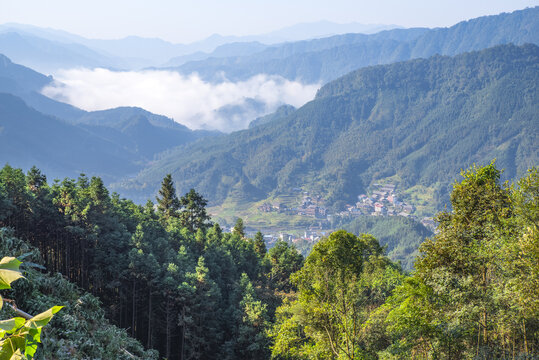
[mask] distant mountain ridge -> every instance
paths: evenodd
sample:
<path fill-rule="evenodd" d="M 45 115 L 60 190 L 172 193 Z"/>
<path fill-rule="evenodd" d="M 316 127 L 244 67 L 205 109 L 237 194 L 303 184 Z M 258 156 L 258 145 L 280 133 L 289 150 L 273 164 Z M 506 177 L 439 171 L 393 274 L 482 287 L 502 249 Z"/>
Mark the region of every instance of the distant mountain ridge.
<path fill-rule="evenodd" d="M 361 67 L 431 56 L 435 54 L 450 55 L 481 49 L 504 43 L 539 43 L 539 6 L 509 13 L 482 17 L 462 22 L 448 28 L 434 28 L 400 29 L 393 25 L 336 24 L 322 21 L 314 23 L 299 24 L 266 34 L 247 36 L 223 36 L 215 34 L 203 40 L 188 44 L 175 44 L 159 39 L 142 38 L 135 36 L 111 40 L 88 39 L 62 31 L 17 24 L 0 25 L 0 51 L 17 62 L 49 74 L 60 68 L 85 67 L 102 67 L 115 70 L 139 70 L 145 68 L 160 68 L 173 69 L 184 74 L 199 73 L 205 80 L 222 81 L 221 72 L 230 80 L 242 80 L 261 73 L 280 75 L 288 79 L 312 83 L 325 83 Z"/>
<path fill-rule="evenodd" d="M 189 62 L 176 68 L 167 68 L 184 74 L 197 73 L 205 80 L 219 82 L 223 75 L 232 81 L 244 80 L 259 73 L 282 76 L 291 80 L 299 80 L 306 83 L 325 83 L 356 69 L 372 65 L 385 64 L 417 58 L 429 57 L 436 54 L 447 55 L 455 55 L 463 52 L 479 50 L 501 44 L 513 43 L 519 45 L 526 43 L 539 44 L 539 6 L 509 13 L 483 17 L 461 22 L 448 28 L 428 29 L 424 28 L 387 30 L 372 35 L 354 34 L 338 35 L 327 38 L 275 45 L 253 55 L 224 58 L 210 58 L 206 60 Z"/>
<path fill-rule="evenodd" d="M 121 70 L 134 70 L 166 64 L 170 66 L 182 64 L 182 58 L 190 60 L 199 60 L 214 56 L 237 56 L 246 55 L 246 48 L 252 49 L 248 43 L 260 43 L 259 50 L 269 44 L 325 36 L 336 33 L 342 33 L 346 30 L 362 31 L 367 33 L 397 27 L 393 25 L 365 25 L 357 23 L 339 24 L 328 22 L 315 22 L 295 25 L 266 34 L 243 36 L 225 36 L 214 34 L 202 40 L 187 44 L 172 43 L 158 38 L 146 38 L 132 35 L 121 39 L 89 39 L 60 30 L 11 23 L 0 25 L 0 51 L 15 61 L 45 73 L 50 73 L 60 68 L 69 68 L 82 66 L 91 68 L 100 67 Z M 219 51 L 219 47 L 235 43 L 234 47 L 225 50 L 226 46 Z"/>
<path fill-rule="evenodd" d="M 453 57 L 440 56 L 360 69 L 322 87 L 313 101 L 284 117 L 247 130 L 187 145 L 166 154 L 132 181 L 117 185 L 117 189 L 133 195 L 150 196 L 166 173 L 172 173 L 180 194 L 194 186 L 216 205 L 226 201 L 253 202 L 300 187 L 321 194 L 336 206 L 343 201 L 352 201 L 373 181 L 393 176 L 403 189 L 419 185 L 433 189 L 438 206 L 446 201 L 450 184 L 446 181 L 455 177 L 461 169 L 475 162 L 481 164 L 497 158 L 506 178 L 516 178 L 531 166 L 539 164 L 539 128 L 537 124 L 539 96 L 539 47 L 532 45 L 519 46 L 503 45 L 477 52 L 467 53 Z"/>

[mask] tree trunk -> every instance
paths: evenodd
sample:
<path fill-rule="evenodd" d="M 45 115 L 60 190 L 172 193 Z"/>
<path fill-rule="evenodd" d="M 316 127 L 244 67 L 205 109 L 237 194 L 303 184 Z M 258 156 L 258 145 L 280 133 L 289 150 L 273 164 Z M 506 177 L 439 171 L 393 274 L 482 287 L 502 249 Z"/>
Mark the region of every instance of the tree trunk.
<path fill-rule="evenodd" d="M 170 360 L 170 321 L 171 323 L 170 314 L 170 300 L 168 295 L 167 294 L 166 307 L 166 358 Z"/>
<path fill-rule="evenodd" d="M 147 344 L 147 348 L 151 348 L 151 330 L 152 310 L 152 301 L 151 286 L 149 289 L 149 296 L 148 305 L 149 303 L 148 312 L 148 325 Z"/>
<path fill-rule="evenodd" d="M 185 304 L 182 309 L 182 330 L 181 349 L 181 360 L 184 360 L 185 348 L 185 325 L 186 327 L 185 320 Z"/>
<path fill-rule="evenodd" d="M 134 337 L 135 337 L 135 324 L 136 304 L 136 280 L 133 280 L 132 302 L 132 315 L 131 332 L 131 336 Z"/>

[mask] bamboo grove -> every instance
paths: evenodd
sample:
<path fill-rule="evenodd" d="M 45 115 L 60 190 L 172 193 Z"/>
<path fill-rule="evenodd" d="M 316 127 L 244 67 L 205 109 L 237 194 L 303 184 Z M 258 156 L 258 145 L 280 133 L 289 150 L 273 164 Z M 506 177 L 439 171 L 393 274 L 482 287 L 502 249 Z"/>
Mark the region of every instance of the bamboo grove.
<path fill-rule="evenodd" d="M 107 318 L 139 341 L 145 348 L 158 350 L 161 359 L 435 359 L 533 359 L 539 352 L 539 171 L 533 167 L 517 184 L 499 184 L 500 171 L 492 164 L 482 167 L 474 167 L 462 172 L 462 180 L 455 182 L 451 198 L 451 209 L 438 215 L 438 234 L 422 243 L 413 273 L 406 273 L 386 256 L 384 249 L 373 236 L 337 231 L 319 242 L 305 260 L 291 245 L 280 241 L 268 251 L 259 232 L 254 239 L 246 238 L 241 218 L 231 233 L 225 233 L 206 213 L 206 200 L 194 190 L 178 198 L 170 175 L 164 178 L 155 204 L 150 201 L 142 206 L 110 193 L 98 177 L 48 181 L 35 166 L 26 173 L 6 165 L 0 172 L 0 228 L 8 229 L 35 249 L 46 272 L 57 274 L 98 298 Z M 84 354 L 75 350 L 71 358 L 85 358 Z"/>

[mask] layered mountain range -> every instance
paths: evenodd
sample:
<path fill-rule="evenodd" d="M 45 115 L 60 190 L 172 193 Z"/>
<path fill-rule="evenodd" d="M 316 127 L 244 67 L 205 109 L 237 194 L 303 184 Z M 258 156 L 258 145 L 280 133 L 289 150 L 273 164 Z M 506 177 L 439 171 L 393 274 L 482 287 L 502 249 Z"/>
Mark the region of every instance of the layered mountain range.
<path fill-rule="evenodd" d="M 162 155 L 160 160 L 143 170 L 135 179 L 121 185 L 137 192 L 144 189 L 155 191 L 166 172 L 172 174 L 180 192 L 195 187 L 215 204 L 228 200 L 251 202 L 288 192 L 297 187 L 322 195 L 334 204 L 344 201 L 352 201 L 373 181 L 390 178 L 404 189 L 419 185 L 434 189 L 438 205 L 446 200 L 451 181 L 461 170 L 473 163 L 486 164 L 496 157 L 498 166 L 505 169 L 504 176 L 509 179 L 522 175 L 529 167 L 539 164 L 539 131 L 538 120 L 539 47 L 530 44 L 521 46 L 503 45 L 477 52 L 467 53 L 453 57 L 440 56 L 360 69 L 327 84 L 319 90 L 314 100 L 296 110 L 244 131 L 189 144 Z"/>
<path fill-rule="evenodd" d="M 201 60 L 213 57 L 244 56 L 258 52 L 273 44 L 354 32 L 371 33 L 398 27 L 394 25 L 367 25 L 356 23 L 342 24 L 320 21 L 321 22 L 299 24 L 266 34 L 247 36 L 225 36 L 214 34 L 205 39 L 187 44 L 173 43 L 157 38 L 144 38 L 136 36 L 130 36 L 120 39 L 89 39 L 60 30 L 17 24 L 8 24 L 0 25 L 0 47 L 3 53 L 18 63 L 25 65 L 46 73 L 62 68 L 81 67 L 101 67 L 115 69 L 129 70 L 164 64 L 171 65 L 179 65 L 192 60 Z"/>
<path fill-rule="evenodd" d="M 356 69 L 367 66 L 427 57 L 437 54 L 444 55 L 454 55 L 465 52 L 483 49 L 500 44 L 511 43 L 519 45 L 526 43 L 539 43 L 539 7 L 492 16 L 487 16 L 461 22 L 451 27 L 430 29 L 426 28 L 398 29 L 384 31 L 374 34 L 349 34 L 275 45 L 248 56 L 211 57 L 205 60 L 188 62 L 178 67 L 168 68 L 184 74 L 197 73 L 204 79 L 211 81 L 221 81 L 223 77 L 232 80 L 243 80 L 260 73 L 279 75 L 291 80 L 298 80 L 308 83 L 325 83 Z"/>
<path fill-rule="evenodd" d="M 539 44 L 539 6 L 507 14 L 478 18 L 441 29 L 395 29 L 372 34 L 349 34 L 269 46 L 251 42 L 227 44 L 204 61 L 188 62 L 173 70 L 186 73 L 198 72 L 203 78 L 214 81 L 218 73 L 232 79 L 244 79 L 261 72 L 309 82 L 328 83 L 319 90 L 315 99 L 299 109 L 284 105 L 276 113 L 255 119 L 248 130 L 220 136 L 216 132 L 193 131 L 167 117 L 130 107 L 88 112 L 44 96 L 40 91 L 54 79 L 12 62 L 6 55 L 0 57 L 0 162 L 26 168 L 36 164 L 52 177 L 77 176 L 79 172 L 102 176 L 120 192 L 142 202 L 154 195 L 164 174 L 172 173 L 180 192 L 195 188 L 216 205 L 226 201 L 253 202 L 301 188 L 319 193 L 336 208 L 354 199 L 374 181 L 389 178 L 404 188 L 417 188 L 431 192 L 437 205 L 445 203 L 451 179 L 463 168 L 474 162 L 484 163 L 496 158 L 507 179 L 521 175 L 526 168 L 538 164 L 537 115 L 537 46 L 530 44 Z M 78 38 L 66 33 L 44 31 L 42 36 L 59 44 L 77 44 Z M 0 42 L 0 52 L 25 47 L 25 42 Z M 233 106 L 225 106 L 218 110 L 225 113 L 238 112 Z M 36 59 L 50 59 L 36 46 Z M 451 55 L 485 48 L 489 49 L 450 57 L 435 54 Z M 41 33 L 34 29 L 24 35 L 38 37 Z M 505 42 L 516 44 L 487 48 Z M 2 37 L 13 32 L 0 32 Z"/>

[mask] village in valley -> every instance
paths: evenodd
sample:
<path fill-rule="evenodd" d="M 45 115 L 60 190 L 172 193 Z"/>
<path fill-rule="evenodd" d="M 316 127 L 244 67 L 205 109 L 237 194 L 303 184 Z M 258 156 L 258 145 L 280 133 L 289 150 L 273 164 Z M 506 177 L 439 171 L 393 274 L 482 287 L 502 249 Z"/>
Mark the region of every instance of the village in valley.
<path fill-rule="evenodd" d="M 400 196 L 394 184 L 383 184 L 375 183 L 367 193 L 358 195 L 356 204 L 346 204 L 344 210 L 334 213 L 324 206 L 324 201 L 320 195 L 316 195 L 300 189 L 293 189 L 302 195 L 298 198 L 297 207 L 288 206 L 282 202 L 266 202 L 259 206 L 258 210 L 265 213 L 274 212 L 307 217 L 315 219 L 317 225 L 311 226 L 297 235 L 293 235 L 282 232 L 278 234 L 265 235 L 265 241 L 271 246 L 277 239 L 295 243 L 316 242 L 331 231 L 331 226 L 336 218 L 346 221 L 362 216 L 399 216 L 409 218 L 418 222 L 435 232 L 436 224 L 432 217 L 425 217 L 419 218 L 416 214 L 416 208 L 411 204 L 406 203 Z"/>

